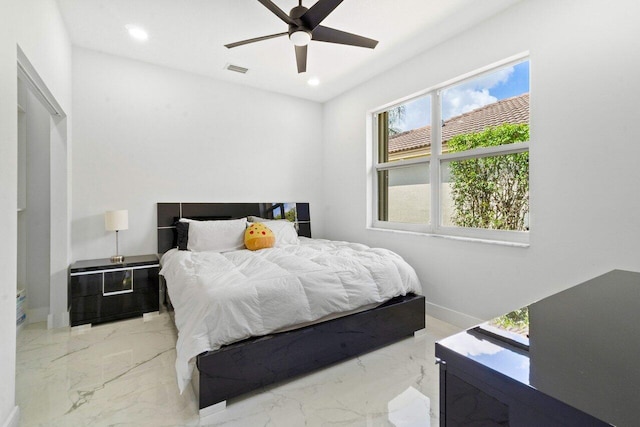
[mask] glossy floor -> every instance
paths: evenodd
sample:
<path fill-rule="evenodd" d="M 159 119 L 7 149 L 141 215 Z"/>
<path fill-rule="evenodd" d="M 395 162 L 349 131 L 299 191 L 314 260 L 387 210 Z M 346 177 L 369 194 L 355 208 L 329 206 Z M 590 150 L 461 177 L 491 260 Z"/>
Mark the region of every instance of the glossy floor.
<path fill-rule="evenodd" d="M 434 341 L 459 331 L 455 327 L 427 316 L 427 328 L 424 333 L 362 356 L 227 402 L 227 409 L 201 422 L 197 414 L 197 405 L 191 390 L 179 395 L 174 370 L 176 331 L 169 313 L 100 325 L 86 329 L 70 328 L 47 330 L 44 323 L 28 325 L 17 336 L 17 400 L 21 414 L 21 426 L 89 426 L 110 425 L 143 426 L 181 426 L 210 425 L 233 426 L 419 426 L 438 426 L 438 370 L 434 362 Z"/>

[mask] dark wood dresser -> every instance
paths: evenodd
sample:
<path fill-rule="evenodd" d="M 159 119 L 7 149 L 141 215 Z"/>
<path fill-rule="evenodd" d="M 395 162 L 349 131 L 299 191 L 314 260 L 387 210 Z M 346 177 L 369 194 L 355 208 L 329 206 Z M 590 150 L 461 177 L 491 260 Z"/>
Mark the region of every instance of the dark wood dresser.
<path fill-rule="evenodd" d="M 528 306 L 528 335 L 519 335 L 484 324 L 436 342 L 436 355 L 440 368 L 440 426 L 640 426 L 640 273 L 615 270 L 534 303 Z"/>

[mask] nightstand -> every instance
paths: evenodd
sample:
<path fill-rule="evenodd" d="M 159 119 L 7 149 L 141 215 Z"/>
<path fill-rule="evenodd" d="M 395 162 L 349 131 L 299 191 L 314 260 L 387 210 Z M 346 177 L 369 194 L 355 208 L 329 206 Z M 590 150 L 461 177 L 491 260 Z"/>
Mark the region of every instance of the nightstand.
<path fill-rule="evenodd" d="M 154 312 L 159 310 L 159 261 L 156 254 L 137 256 L 126 256 L 123 263 L 111 263 L 109 259 L 82 260 L 76 262 L 70 266 L 68 293 L 71 326 L 104 322 L 138 316 L 148 312 Z"/>

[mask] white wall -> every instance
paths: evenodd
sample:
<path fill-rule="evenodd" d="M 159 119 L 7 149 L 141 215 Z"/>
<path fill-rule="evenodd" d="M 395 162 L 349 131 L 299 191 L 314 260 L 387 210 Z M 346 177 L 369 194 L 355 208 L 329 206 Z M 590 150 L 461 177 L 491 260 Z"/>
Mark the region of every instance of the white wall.
<path fill-rule="evenodd" d="M 325 104 L 324 121 L 325 230 L 329 238 L 347 239 L 390 248 L 404 256 L 417 270 L 433 314 L 460 323 L 474 320 L 463 315 L 486 319 L 510 310 L 614 268 L 640 270 L 640 259 L 638 255 L 640 198 L 637 193 L 640 182 L 640 169 L 637 165 L 640 154 L 636 126 L 640 112 L 640 28 L 637 24 L 640 3 L 634 0 L 607 2 L 599 0 L 525 0 L 491 19 Z M 531 231 L 529 248 L 518 248 L 449 240 L 434 237 L 367 230 L 366 112 L 392 101 L 524 51 L 530 51 L 531 65 Z"/>
<path fill-rule="evenodd" d="M 311 202 L 313 233 L 321 235 L 321 204 L 322 106 L 317 103 L 223 82 L 187 73 L 74 47 L 74 102 L 73 207 L 72 242 L 74 260 L 107 257 L 115 253 L 115 233 L 105 231 L 103 215 L 106 210 L 129 209 L 129 229 L 120 233 L 120 252 L 125 255 L 153 253 L 157 251 L 155 203 L 181 201 L 240 202 Z"/>
<path fill-rule="evenodd" d="M 26 117 L 26 127 L 27 139 L 26 143 L 27 165 L 26 210 L 20 214 L 26 218 L 25 230 L 26 246 L 25 261 L 26 266 L 27 314 L 29 323 L 46 321 L 50 306 L 50 270 L 51 196 L 50 181 L 51 161 L 50 138 L 50 114 L 36 97 L 29 90 L 27 94 Z"/>
<path fill-rule="evenodd" d="M 3 234 L 6 244 L 0 246 L 0 343 L 0 424 L 17 425 L 18 411 L 15 405 L 15 314 L 17 217 L 16 213 L 17 181 L 17 44 L 22 48 L 67 114 L 71 115 L 71 87 L 70 82 L 71 56 L 69 40 L 54 0 L 22 0 L 1 3 L 0 10 L 2 21 L 0 28 L 0 220 L 3 225 Z"/>

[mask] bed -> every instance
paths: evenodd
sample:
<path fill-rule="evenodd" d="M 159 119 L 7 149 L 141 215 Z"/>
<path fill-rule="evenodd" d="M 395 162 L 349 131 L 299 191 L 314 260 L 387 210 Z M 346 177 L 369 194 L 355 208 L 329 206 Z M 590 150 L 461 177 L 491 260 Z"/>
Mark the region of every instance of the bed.
<path fill-rule="evenodd" d="M 389 344 L 409 336 L 425 328 L 425 301 L 411 277 L 402 279 L 400 289 L 387 291 L 385 286 L 366 304 L 355 303 L 352 291 L 341 281 L 351 306 L 342 305 L 339 292 L 315 300 L 335 305 L 345 312 L 338 316 L 314 310 L 312 316 L 300 309 L 293 326 L 269 320 L 270 326 L 264 330 L 261 322 L 254 328 L 246 327 L 251 336 L 228 334 L 237 341 L 228 344 L 223 341 L 191 339 L 190 344 L 184 344 L 182 328 L 202 338 L 201 327 L 193 318 L 200 317 L 208 329 L 215 329 L 218 311 L 234 304 L 226 302 L 214 311 L 216 297 L 211 297 L 211 302 L 203 304 L 204 299 L 184 292 L 179 284 L 190 280 L 190 275 L 174 265 L 197 265 L 200 272 L 221 264 L 235 264 L 235 269 L 245 275 L 261 262 L 274 271 L 286 268 L 298 268 L 308 259 L 339 260 L 352 253 L 364 260 L 370 275 L 377 275 L 377 265 L 399 262 L 392 257 L 378 258 L 384 250 L 370 250 L 362 245 L 311 239 L 311 221 L 308 203 L 158 203 L 158 253 L 163 255 L 165 274 L 169 280 L 170 294 L 180 300 L 176 305 L 184 306 L 184 300 L 199 301 L 198 308 L 176 310 L 176 325 L 180 324 L 177 352 L 187 349 L 193 353 L 190 366 L 185 367 L 184 357 L 178 356 L 176 363 L 179 385 L 183 390 L 187 368 L 198 399 L 201 418 L 225 408 L 227 400 L 276 382 L 312 371 Z M 246 250 L 210 254 L 175 250 L 180 243 L 175 223 L 180 218 L 199 220 L 231 220 L 249 216 L 274 219 L 287 219 L 294 224 L 301 244 L 254 252 Z M 300 295 L 309 298 L 310 290 L 324 280 L 322 272 L 310 273 L 296 274 L 300 282 L 309 281 Z M 237 294 L 237 307 L 245 307 L 242 294 Z M 262 298 L 256 311 L 268 311 Z M 276 299 L 289 298 L 289 294 L 280 293 Z M 327 262 L 328 267 L 335 269 L 336 262 Z M 211 305 L 213 314 L 203 310 Z M 331 279 L 327 278 L 327 288 L 331 288 Z M 404 275 L 416 274 L 410 269 Z"/>

